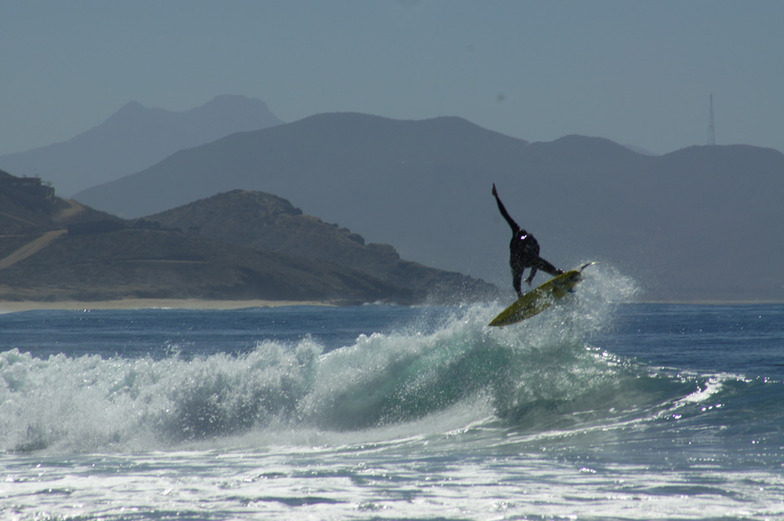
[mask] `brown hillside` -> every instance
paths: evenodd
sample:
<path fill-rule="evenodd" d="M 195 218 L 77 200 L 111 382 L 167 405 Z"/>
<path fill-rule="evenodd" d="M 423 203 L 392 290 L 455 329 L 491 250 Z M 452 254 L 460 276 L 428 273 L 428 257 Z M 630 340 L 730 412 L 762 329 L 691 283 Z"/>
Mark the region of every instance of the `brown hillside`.
<path fill-rule="evenodd" d="M 455 273 L 446 273 L 402 261 L 391 246 L 368 245 L 357 235 L 304 214 L 279 197 L 253 192 L 232 192 L 143 220 L 129 222 L 71 201 L 55 198 L 53 190 L 37 181 L 0 174 L 0 300 L 107 300 L 125 298 L 193 298 L 239 300 L 251 299 L 351 303 L 383 301 L 402 303 L 422 302 L 425 298 L 452 299 L 493 287 Z"/>
<path fill-rule="evenodd" d="M 383 300 L 410 301 L 410 294 L 355 271 L 331 265 L 265 253 L 207 238 L 194 237 L 178 231 L 127 229 L 112 232 L 67 236 L 50 244 L 44 254 L 37 254 L 0 271 L 0 300 L 105 300 L 123 298 L 193 298 L 216 299 L 317 300 L 341 303 Z"/>
<path fill-rule="evenodd" d="M 495 297 L 496 288 L 482 281 L 456 273 L 441 271 L 403 260 L 391 245 L 367 244 L 361 236 L 346 229 L 305 214 L 286 200 L 264 192 L 236 190 L 197 201 L 193 203 L 147 217 L 167 228 L 178 228 L 192 233 L 283 255 L 336 264 L 381 279 L 384 283 L 405 288 L 419 301 L 430 299 L 445 301 Z"/>

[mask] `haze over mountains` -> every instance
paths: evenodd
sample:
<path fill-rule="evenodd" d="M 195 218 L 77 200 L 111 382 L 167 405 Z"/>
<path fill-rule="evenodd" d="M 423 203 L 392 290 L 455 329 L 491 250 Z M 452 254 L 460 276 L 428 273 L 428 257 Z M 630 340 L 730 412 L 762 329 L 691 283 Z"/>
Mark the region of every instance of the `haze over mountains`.
<path fill-rule="evenodd" d="M 509 288 L 508 243 L 510 230 L 498 213 L 489 189 L 494 181 L 512 216 L 539 239 L 543 256 L 564 270 L 587 260 L 599 260 L 636 279 L 644 291 L 641 298 L 663 300 L 784 300 L 784 278 L 779 271 L 784 257 L 784 204 L 784 156 L 776 150 L 747 146 L 691 147 L 661 156 L 644 155 L 605 139 L 571 135 L 551 142 L 531 143 L 487 130 L 459 118 L 445 117 L 419 121 L 401 121 L 360 114 L 320 114 L 292 123 L 232 134 L 207 144 L 180 151 L 139 172 L 82 191 L 75 197 L 90 206 L 129 218 L 153 214 L 223 192 L 238 189 L 263 191 L 286 198 L 309 214 L 350 229 L 374 243 L 391 243 L 404 258 L 442 269 L 469 274 Z"/>
<path fill-rule="evenodd" d="M 240 96 L 223 95 L 216 97 L 201 107 L 179 112 L 170 111 L 158 108 L 147 108 L 136 102 L 129 102 L 101 124 L 67 141 L 21 152 L 0 156 L 0 168 L 18 176 L 38 176 L 55 185 L 59 195 L 70 196 L 79 191 L 145 169 L 179 150 L 207 143 L 235 132 L 265 128 L 282 123 L 262 101 Z"/>
<path fill-rule="evenodd" d="M 510 231 L 498 213 L 489 190 L 494 181 L 512 216 L 539 239 L 543 257 L 566 269 L 586 260 L 600 260 L 637 279 L 648 299 L 703 300 L 784 299 L 784 278 L 779 271 L 784 257 L 784 204 L 784 156 L 775 150 L 746 146 L 691 147 L 661 156 L 644 155 L 605 139 L 571 135 L 551 142 L 530 143 L 481 128 L 461 118 L 447 117 L 418 121 L 400 121 L 360 114 L 322 114 L 267 129 L 234 134 L 202 146 L 182 151 L 139 173 L 81 192 L 76 198 L 92 206 L 130 217 L 145 215 L 235 188 L 258 190 L 285 197 L 309 213 L 352 229 L 372 241 L 393 244 L 403 257 L 438 268 L 465 273 L 508 287 L 508 243 Z"/>

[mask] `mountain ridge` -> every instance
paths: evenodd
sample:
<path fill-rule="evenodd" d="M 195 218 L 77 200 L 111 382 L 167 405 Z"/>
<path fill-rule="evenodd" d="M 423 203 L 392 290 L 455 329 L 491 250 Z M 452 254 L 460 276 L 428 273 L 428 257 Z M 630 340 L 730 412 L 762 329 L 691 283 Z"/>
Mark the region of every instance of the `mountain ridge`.
<path fill-rule="evenodd" d="M 135 101 L 128 102 L 101 123 L 65 141 L 29 150 L 0 156 L 0 167 L 19 175 L 40 177 L 56 186 L 64 195 L 69 196 L 83 189 L 130 174 L 148 167 L 177 151 L 208 143 L 231 133 L 274 126 L 282 123 L 269 109 L 264 102 L 243 96 L 221 95 L 198 107 L 183 111 L 171 111 L 159 108 L 148 108 Z"/>
<path fill-rule="evenodd" d="M 148 169 L 78 194 L 79 199 L 97 208 L 110 208 L 126 217 L 149 214 L 237 188 L 274 193 L 329 222 L 338 222 L 373 242 L 395 244 L 402 257 L 433 267 L 473 275 L 507 287 L 508 228 L 498 214 L 488 188 L 495 182 L 511 214 L 539 240 L 544 258 L 565 269 L 591 259 L 606 261 L 639 281 L 647 300 L 784 300 L 784 281 L 777 268 L 784 256 L 777 223 L 784 222 L 784 212 L 776 194 L 784 193 L 784 155 L 772 149 L 743 146 L 692 147 L 658 156 L 643 155 L 604 138 L 569 136 L 550 142 L 528 142 L 487 130 L 455 117 L 413 121 L 346 113 L 322 114 L 267 129 L 240 133 L 171 156 Z"/>
<path fill-rule="evenodd" d="M 305 214 L 285 199 L 268 193 L 240 190 L 233 190 L 152 215 L 144 218 L 167 228 L 191 229 L 201 237 L 212 238 L 262 251 L 342 266 L 378 279 L 391 286 L 407 288 L 416 302 L 460 300 L 460 295 L 469 299 L 490 299 L 497 296 L 495 289 L 481 281 L 456 273 L 445 272 L 402 259 L 393 246 L 386 244 L 367 244 L 362 236 L 335 224 L 326 223 L 316 217 Z"/>
<path fill-rule="evenodd" d="M 129 221 L 84 206 L 75 201 L 52 197 L 52 189 L 40 186 L 40 180 L 17 178 L 0 170 L 0 238 L 0 300 L 69 301 L 113 300 L 126 298 L 315 301 L 343 304 L 393 302 L 402 304 L 459 302 L 497 297 L 497 288 L 482 281 L 404 261 L 390 245 L 366 245 L 361 236 L 302 213 L 283 198 L 257 192 L 235 191 L 171 210 L 159 216 Z"/>

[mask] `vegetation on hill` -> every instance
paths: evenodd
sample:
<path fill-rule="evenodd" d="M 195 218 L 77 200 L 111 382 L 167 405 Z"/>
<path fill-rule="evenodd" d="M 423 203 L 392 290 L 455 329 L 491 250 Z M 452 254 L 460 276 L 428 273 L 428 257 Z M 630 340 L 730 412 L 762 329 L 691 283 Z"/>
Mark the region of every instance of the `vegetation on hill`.
<path fill-rule="evenodd" d="M 2 190 L 7 184 L 0 183 L 0 300 L 105 300 L 127 298 L 193 298 L 240 300 L 251 299 L 330 302 L 339 304 L 373 302 L 417 303 L 427 300 L 442 302 L 493 296 L 494 286 L 454 273 L 446 273 L 401 260 L 391 246 L 365 245 L 361 237 L 296 210 L 286 201 L 271 195 L 239 191 L 202 201 L 151 218 L 129 221 L 96 211 L 71 200 L 21 197 L 17 190 Z M 15 178 L 0 170 L 0 178 L 13 184 Z"/>
<path fill-rule="evenodd" d="M 248 246 L 261 251 L 270 252 L 348 268 L 378 279 L 393 287 L 404 288 L 415 301 L 454 301 L 464 299 L 486 299 L 497 297 L 497 288 L 482 281 L 456 273 L 433 269 L 413 262 L 403 260 L 391 245 L 367 244 L 361 236 L 346 229 L 305 214 L 285 199 L 262 192 L 234 190 L 147 217 L 147 220 L 160 223 L 163 227 L 183 229 L 200 236 L 223 240 L 234 244 Z"/>

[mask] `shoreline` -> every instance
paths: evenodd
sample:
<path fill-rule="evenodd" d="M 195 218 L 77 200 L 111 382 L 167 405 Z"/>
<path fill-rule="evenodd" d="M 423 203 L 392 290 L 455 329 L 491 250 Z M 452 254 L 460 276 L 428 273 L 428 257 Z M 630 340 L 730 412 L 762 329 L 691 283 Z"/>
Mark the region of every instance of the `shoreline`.
<path fill-rule="evenodd" d="M 109 300 L 91 301 L 66 300 L 60 301 L 37 301 L 31 300 L 9 301 L 0 301 L 0 314 L 27 311 L 40 311 L 63 310 L 77 311 L 92 310 L 174 309 L 201 310 L 231 310 L 251 308 L 271 308 L 293 306 L 307 306 L 336 307 L 342 304 L 326 301 L 267 300 L 263 299 L 233 300 L 217 300 L 193 298 L 184 299 L 170 298 L 122 298 Z M 644 300 L 629 302 L 623 304 L 653 304 L 719 306 L 777 305 L 784 304 L 782 300 L 751 299 L 731 301 L 717 300 Z"/>
<path fill-rule="evenodd" d="M 309 301 L 267 300 L 258 299 L 242 300 L 175 299 L 160 299 L 128 298 L 122 299 L 99 301 L 0 301 L 0 313 L 43 310 L 122 310 L 145 309 L 179 309 L 202 310 L 231 310 L 258 307 L 268 308 L 290 306 L 318 306 L 331 307 L 336 305 L 325 301 Z"/>

